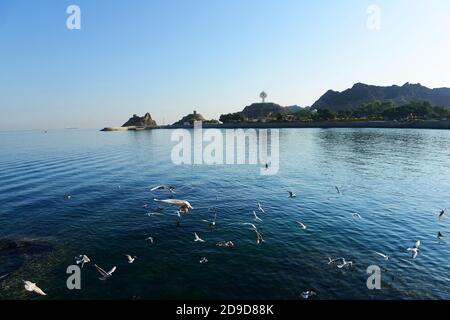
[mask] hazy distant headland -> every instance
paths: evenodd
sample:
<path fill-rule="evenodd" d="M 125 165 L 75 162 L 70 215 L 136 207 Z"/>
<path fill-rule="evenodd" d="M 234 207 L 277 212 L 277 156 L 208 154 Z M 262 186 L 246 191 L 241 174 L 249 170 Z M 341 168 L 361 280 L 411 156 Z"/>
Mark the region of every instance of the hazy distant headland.
<path fill-rule="evenodd" d="M 382 87 L 357 83 L 353 87 L 341 92 L 329 90 L 323 95 L 311 106 L 305 107 L 295 106 L 284 106 L 271 102 L 266 102 L 267 95 L 264 91 L 260 95 L 262 102 L 252 104 L 245 107 L 243 111 L 221 115 L 218 120 L 208 120 L 195 111 L 171 125 L 158 126 L 148 113 L 143 117 L 133 116 L 121 127 L 114 127 L 102 129 L 106 131 L 162 129 L 170 128 L 191 127 L 195 121 L 202 121 L 204 127 L 215 128 L 308 128 L 317 127 L 329 128 L 333 127 L 406 128 L 450 129 L 450 88 L 431 89 L 421 85 L 407 83 L 402 86 L 392 86 Z"/>

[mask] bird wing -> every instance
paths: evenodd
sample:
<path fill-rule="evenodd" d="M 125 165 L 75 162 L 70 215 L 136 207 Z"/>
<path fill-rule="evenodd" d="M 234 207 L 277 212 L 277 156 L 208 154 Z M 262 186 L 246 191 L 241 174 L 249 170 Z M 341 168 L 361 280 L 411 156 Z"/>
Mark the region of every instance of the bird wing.
<path fill-rule="evenodd" d="M 116 266 L 114 266 L 108 273 L 108 275 L 112 275 L 113 271 L 114 273 L 116 269 Z"/>
<path fill-rule="evenodd" d="M 165 189 L 165 186 L 157 186 L 149 190 L 151 191 L 160 190 L 161 189 Z"/>
<path fill-rule="evenodd" d="M 94 267 L 95 265 L 95 267 L 101 275 L 105 277 L 110 275 L 104 270 L 100 267 L 95 264 Z"/>
<path fill-rule="evenodd" d="M 38 294 L 44 296 L 46 296 L 46 294 L 43 290 L 36 286 L 34 286 L 33 291 Z"/>

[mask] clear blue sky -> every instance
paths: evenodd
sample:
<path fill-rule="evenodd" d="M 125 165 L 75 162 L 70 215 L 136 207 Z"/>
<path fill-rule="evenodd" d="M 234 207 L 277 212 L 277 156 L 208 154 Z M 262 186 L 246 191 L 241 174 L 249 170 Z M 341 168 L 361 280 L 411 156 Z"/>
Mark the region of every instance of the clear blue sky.
<path fill-rule="evenodd" d="M 159 122 L 172 122 L 195 109 L 209 118 L 217 118 L 221 113 L 238 111 L 258 99 L 259 91 L 266 90 L 270 100 L 284 105 L 310 105 L 328 89 L 343 90 L 357 82 L 384 85 L 418 82 L 430 87 L 450 87 L 450 0 L 379 0 L 306 1 L 294 0 L 121 0 L 0 0 L 0 130 L 35 128 L 98 127 L 120 125 L 134 113 L 142 114 L 148 111 Z M 375 3 L 382 9 L 381 30 L 373 31 L 366 27 L 367 7 Z M 66 9 L 72 3 L 81 7 L 81 30 L 67 30 L 66 25 Z"/>

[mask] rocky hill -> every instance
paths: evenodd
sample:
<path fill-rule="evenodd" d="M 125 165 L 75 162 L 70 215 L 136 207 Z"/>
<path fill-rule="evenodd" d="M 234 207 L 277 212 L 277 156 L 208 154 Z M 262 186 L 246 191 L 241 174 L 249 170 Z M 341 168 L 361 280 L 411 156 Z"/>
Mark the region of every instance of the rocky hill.
<path fill-rule="evenodd" d="M 135 114 L 132 118 L 129 119 L 126 123 L 121 126 L 123 127 L 153 127 L 157 126 L 157 125 L 156 121 L 152 119 L 151 114 L 147 113 L 142 117 L 140 117 Z"/>
<path fill-rule="evenodd" d="M 407 83 L 402 86 L 395 85 L 386 87 L 369 85 L 361 83 L 357 83 L 351 88 L 341 92 L 330 90 L 326 92 L 323 96 L 312 105 L 311 109 L 329 109 L 335 111 L 350 110 L 354 110 L 367 103 L 378 101 L 392 102 L 396 105 L 399 106 L 413 102 L 419 102 L 426 101 L 435 106 L 441 106 L 450 109 L 450 88 L 443 88 L 431 89 L 419 84 L 413 84 Z"/>

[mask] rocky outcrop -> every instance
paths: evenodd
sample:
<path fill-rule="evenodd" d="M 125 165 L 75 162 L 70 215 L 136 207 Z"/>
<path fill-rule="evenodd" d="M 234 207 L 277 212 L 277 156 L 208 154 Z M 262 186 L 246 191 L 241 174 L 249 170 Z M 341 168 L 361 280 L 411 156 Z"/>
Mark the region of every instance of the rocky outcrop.
<path fill-rule="evenodd" d="M 206 121 L 204 117 L 200 114 L 195 111 L 193 111 L 193 113 L 187 115 L 180 120 L 174 123 L 173 125 L 191 125 L 196 121 Z"/>
<path fill-rule="evenodd" d="M 156 127 L 157 125 L 156 121 L 152 119 L 151 114 L 147 113 L 142 117 L 140 117 L 135 114 L 133 117 L 129 119 L 126 123 L 121 126 L 123 127 Z"/>

